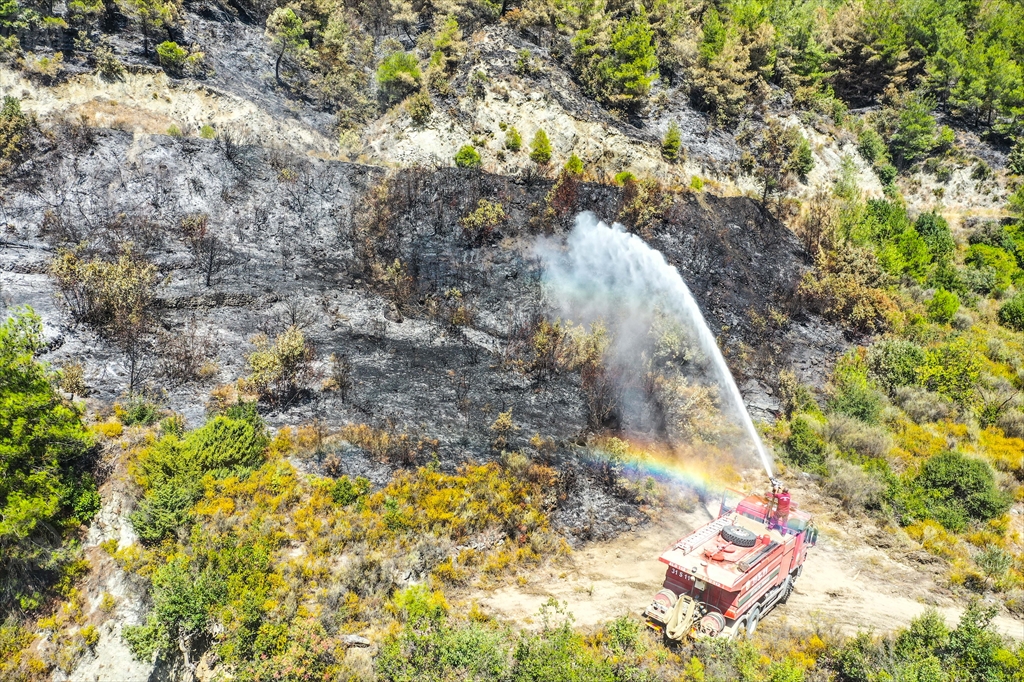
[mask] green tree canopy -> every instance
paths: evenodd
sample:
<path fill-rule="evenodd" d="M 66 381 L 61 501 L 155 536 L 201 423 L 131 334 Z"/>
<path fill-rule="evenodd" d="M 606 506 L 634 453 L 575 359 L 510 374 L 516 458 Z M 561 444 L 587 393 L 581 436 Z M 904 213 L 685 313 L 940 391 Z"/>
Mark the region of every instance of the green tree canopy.
<path fill-rule="evenodd" d="M 309 46 L 304 37 L 303 23 L 291 7 L 277 7 L 268 17 L 266 23 L 266 34 L 271 40 L 277 52 L 275 63 L 275 79 L 280 82 L 280 66 L 282 59 L 286 53 L 299 54 Z"/>
<path fill-rule="evenodd" d="M 0 577 L 0 609 L 6 610 L 15 602 L 26 608 L 35 605 L 48 579 L 53 579 L 61 561 L 55 552 L 69 532 L 89 520 L 99 507 L 95 485 L 88 470 L 92 441 L 82 424 L 78 410 L 57 394 L 52 385 L 53 377 L 49 369 L 34 358 L 43 345 L 41 321 L 31 310 L 20 309 L 0 325 Z"/>
<path fill-rule="evenodd" d="M 546 132 L 542 129 L 538 129 L 531 143 L 531 150 L 530 157 L 535 163 L 543 165 L 548 163 L 551 158 L 552 150 L 550 142 Z"/>
<path fill-rule="evenodd" d="M 633 106 L 648 95 L 658 67 L 658 60 L 653 42 L 653 35 L 646 12 L 642 8 L 639 12 L 617 24 L 611 42 L 611 52 L 598 66 L 598 73 L 606 91 L 606 99 L 610 102 Z"/>

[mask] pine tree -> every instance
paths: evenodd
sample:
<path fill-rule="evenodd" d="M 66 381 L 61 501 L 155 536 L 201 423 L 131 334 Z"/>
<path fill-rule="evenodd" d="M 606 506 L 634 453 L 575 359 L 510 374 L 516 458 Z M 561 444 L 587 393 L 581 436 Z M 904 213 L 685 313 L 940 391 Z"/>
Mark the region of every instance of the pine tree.
<path fill-rule="evenodd" d="M 1018 175 L 1024 175 L 1024 135 L 1017 138 L 1009 156 L 1008 162 L 1007 166 L 1011 173 Z"/>
<path fill-rule="evenodd" d="M 584 171 L 583 161 L 573 152 L 564 166 L 565 171 L 572 175 L 581 176 Z"/>
<path fill-rule="evenodd" d="M 675 122 L 671 122 L 662 143 L 662 154 L 665 159 L 670 162 L 674 162 L 678 160 L 681 146 L 681 134 L 678 126 Z"/>
<path fill-rule="evenodd" d="M 275 62 L 275 80 L 280 82 L 280 66 L 282 59 L 286 53 L 298 54 L 309 46 L 303 35 L 303 27 L 302 22 L 291 7 L 279 7 L 270 14 L 266 23 L 266 34 L 272 41 L 277 51 L 277 56 Z"/>
<path fill-rule="evenodd" d="M 698 49 L 702 58 L 707 61 L 711 61 L 721 53 L 725 45 L 726 37 L 726 29 L 715 6 L 711 5 L 704 13 L 702 25 L 702 37 Z"/>
<path fill-rule="evenodd" d="M 542 165 L 546 164 L 551 160 L 552 150 L 549 139 L 546 133 L 543 129 L 538 129 L 531 143 L 531 149 L 530 158 L 536 163 Z"/>
<path fill-rule="evenodd" d="M 934 103 L 914 96 L 905 105 L 900 113 L 896 127 L 890 139 L 890 149 L 897 164 L 909 164 L 927 155 L 936 145 L 936 122 L 931 113 Z"/>
<path fill-rule="evenodd" d="M 522 146 L 522 139 L 520 134 L 514 126 L 509 126 L 506 132 L 505 139 L 505 148 L 513 152 L 518 152 Z"/>
<path fill-rule="evenodd" d="M 147 58 L 150 54 L 150 35 L 153 30 L 158 29 L 174 21 L 178 8 L 174 2 L 165 2 L 161 0 L 117 0 L 118 7 L 129 17 L 137 22 L 143 34 L 144 44 L 144 52 Z"/>
<path fill-rule="evenodd" d="M 793 156 L 799 145 L 801 134 L 794 128 L 786 128 L 779 120 L 772 120 L 754 148 L 753 165 L 754 174 L 761 180 L 763 189 L 762 202 L 767 203 L 769 196 L 774 193 L 785 191 L 791 182 L 790 176 Z"/>
<path fill-rule="evenodd" d="M 599 65 L 598 70 L 602 83 L 602 90 L 606 100 L 612 103 L 620 103 L 633 107 L 648 95 L 659 64 L 653 42 L 653 34 L 645 12 L 641 6 L 641 10 L 626 20 L 618 22 L 611 43 L 611 52 Z"/>

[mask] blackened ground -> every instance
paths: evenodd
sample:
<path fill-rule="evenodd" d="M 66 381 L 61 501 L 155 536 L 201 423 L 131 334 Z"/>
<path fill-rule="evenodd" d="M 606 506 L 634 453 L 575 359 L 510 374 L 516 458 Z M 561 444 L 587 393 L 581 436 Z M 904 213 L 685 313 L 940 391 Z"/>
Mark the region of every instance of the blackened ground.
<path fill-rule="evenodd" d="M 614 220 L 622 212 L 622 189 L 580 183 L 554 214 L 545 201 L 553 183 L 537 177 L 510 178 L 457 169 L 387 171 L 217 142 L 101 131 L 88 134 L 57 130 L 54 145 L 5 190 L 2 218 L 6 223 L 0 256 L 0 291 L 8 305 L 32 305 L 44 318 L 53 364 L 82 361 L 93 407 L 100 408 L 124 397 L 128 384 L 123 355 L 99 330 L 72 322 L 46 270 L 56 248 L 84 244 L 88 251 L 110 254 L 129 240 L 160 268 L 152 346 L 145 359 L 144 383 L 169 408 L 184 415 L 192 425 L 201 423 L 210 389 L 245 375 L 251 336 L 299 326 L 317 349 L 317 374 L 299 396 L 260 408 L 272 426 L 320 421 L 331 429 L 358 422 L 415 439 L 436 440 L 438 463 L 445 468 L 496 457 L 490 426 L 501 412 L 511 411 L 517 428 L 505 449 L 526 448 L 535 433 L 557 445 L 550 462 L 572 475 L 558 519 L 584 536 L 599 537 L 620 529 L 635 509 L 595 480 L 576 457 L 574 445 L 587 437 L 588 414 L 578 375 L 566 372 L 539 376 L 514 367 L 524 347 L 523 329 L 546 312 L 532 247 L 536 234 L 561 235 L 580 209 Z M 800 359 L 830 357 L 844 341 L 835 329 L 796 313 L 790 304 L 805 264 L 797 242 L 787 230 L 751 200 L 682 193 L 650 228 L 648 238 L 684 274 L 761 419 L 779 408 L 770 388 L 778 368 L 804 367 L 804 380 L 820 381 L 821 371 Z M 205 382 L 178 385 L 158 372 L 168 338 L 190 329 L 209 336 L 210 357 L 220 369 Z M 346 448 L 335 467 L 382 483 L 394 467 L 426 463 L 426 450 L 409 461 L 382 460 L 356 448 Z M 483 198 L 503 202 L 508 220 L 481 244 L 469 240 L 459 222 Z M 197 257 L 182 238 L 182 217 L 206 213 L 216 246 L 207 286 L 207 256 Z M 427 301 L 459 288 L 470 313 L 470 324 L 456 327 L 427 311 Z M 349 357 L 354 385 L 346 398 L 320 389 L 331 353 Z M 373 264 L 386 265 L 399 258 L 411 277 L 411 289 L 398 300 L 373 278 Z M 765 324 L 770 308 L 791 316 L 791 324 Z M 385 233 L 367 237 L 369 224 L 386 225 Z"/>

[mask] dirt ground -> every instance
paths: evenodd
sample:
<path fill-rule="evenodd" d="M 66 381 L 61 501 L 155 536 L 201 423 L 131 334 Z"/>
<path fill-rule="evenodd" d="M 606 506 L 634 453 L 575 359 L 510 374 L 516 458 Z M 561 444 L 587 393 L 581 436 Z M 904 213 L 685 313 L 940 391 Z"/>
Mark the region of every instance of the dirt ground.
<path fill-rule="evenodd" d="M 810 551 L 805 568 L 788 603 L 777 608 L 770 617 L 784 617 L 792 626 L 826 622 L 848 634 L 867 629 L 883 632 L 903 626 L 930 606 L 936 607 L 950 625 L 955 624 L 963 610 L 963 602 L 938 583 L 945 565 L 896 534 L 879 529 L 872 521 L 850 517 L 810 490 L 793 488 L 794 499 L 803 500 L 807 509 L 814 513 L 821 534 L 818 545 Z M 493 590 L 476 590 L 466 595 L 488 613 L 522 623 L 534 623 L 538 609 L 551 597 L 567 603 L 578 625 L 594 626 L 627 613 L 640 615 L 664 579 L 665 565 L 656 560 L 661 552 L 691 530 L 714 517 L 709 509 L 699 508 L 692 513 L 668 512 L 656 515 L 650 524 L 607 541 L 587 545 L 565 560 L 547 565 L 526 576 L 526 584 L 506 585 Z M 1024 622 L 1003 611 L 994 621 L 1001 633 L 1024 640 Z"/>

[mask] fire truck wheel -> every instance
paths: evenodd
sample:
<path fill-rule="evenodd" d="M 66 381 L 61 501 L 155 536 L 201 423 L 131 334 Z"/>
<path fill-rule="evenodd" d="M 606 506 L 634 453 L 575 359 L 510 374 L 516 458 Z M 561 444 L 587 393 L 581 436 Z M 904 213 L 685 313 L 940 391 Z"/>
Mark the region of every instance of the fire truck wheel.
<path fill-rule="evenodd" d="M 753 547 L 757 541 L 757 536 L 751 531 L 740 526 L 733 525 L 722 528 L 721 534 L 724 540 L 737 546 L 746 548 Z"/>
<path fill-rule="evenodd" d="M 779 601 L 784 604 L 788 601 L 788 599 L 792 593 L 794 585 L 794 579 L 792 575 L 788 575 L 782 587 L 782 595 Z"/>
<path fill-rule="evenodd" d="M 744 637 L 746 633 L 746 625 L 747 623 L 746 618 L 742 618 L 734 624 L 733 628 L 733 637 L 736 639 L 740 639 Z"/>
<path fill-rule="evenodd" d="M 748 618 L 747 631 L 746 633 L 747 637 L 753 637 L 758 627 L 761 615 L 760 608 L 759 606 L 753 609 Z"/>

